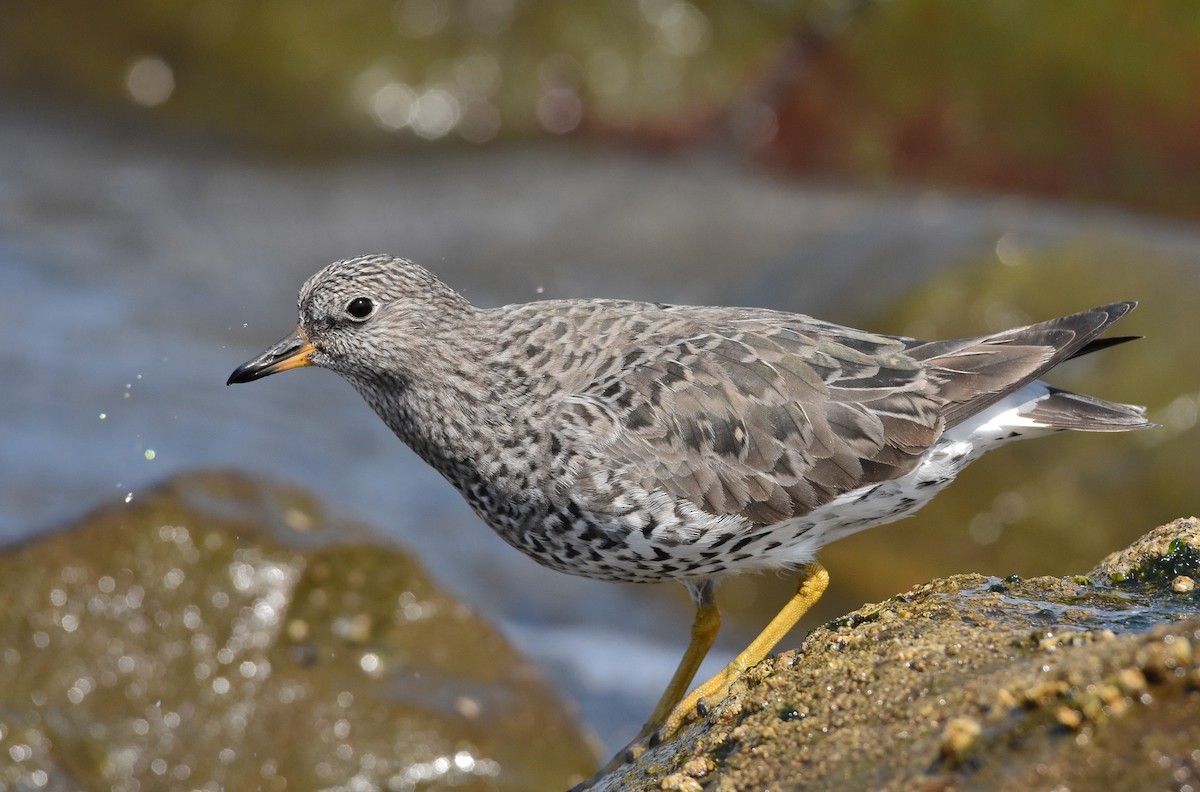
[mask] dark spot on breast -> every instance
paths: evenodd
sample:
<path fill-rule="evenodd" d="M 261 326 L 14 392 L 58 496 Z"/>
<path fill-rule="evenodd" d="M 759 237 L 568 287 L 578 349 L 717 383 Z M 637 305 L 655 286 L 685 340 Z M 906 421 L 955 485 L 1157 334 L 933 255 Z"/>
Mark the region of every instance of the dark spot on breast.
<path fill-rule="evenodd" d="M 875 485 L 861 494 L 855 499 L 855 503 L 861 503 L 872 497 L 879 490 L 881 485 Z"/>
<path fill-rule="evenodd" d="M 730 547 L 729 552 L 734 554 L 759 537 L 756 535 L 750 535 L 743 538 Z"/>
<path fill-rule="evenodd" d="M 656 519 L 652 515 L 641 529 L 642 535 L 649 540 L 653 532 L 659 525 Z"/>

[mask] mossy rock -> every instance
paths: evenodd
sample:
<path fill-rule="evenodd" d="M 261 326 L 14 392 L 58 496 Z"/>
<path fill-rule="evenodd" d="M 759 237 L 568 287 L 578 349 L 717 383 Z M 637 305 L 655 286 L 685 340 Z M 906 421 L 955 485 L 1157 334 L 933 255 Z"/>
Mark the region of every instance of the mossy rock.
<path fill-rule="evenodd" d="M 1200 550 L 1200 520 L 1193 518 L 1162 526 L 1085 575 L 1064 578 L 1006 579 L 964 574 L 925 584 L 811 632 L 801 650 L 772 657 L 747 672 L 725 700 L 675 738 L 603 780 L 597 789 L 747 790 L 752 789 L 844 790 L 849 789 L 1176 789 L 1200 783 L 1195 747 L 1200 744 L 1200 593 L 1176 578 L 1148 574 L 1135 586 L 1136 570 L 1161 569 L 1165 557 Z"/>
<path fill-rule="evenodd" d="M 473 611 L 437 588 L 410 555 L 372 539 L 369 531 L 327 514 L 304 492 L 232 474 L 185 474 L 124 504 L 107 507 L 54 534 L 0 556 L 0 755 L 0 789 L 392 789 L 519 790 L 564 788 L 594 767 L 593 750 L 532 666 Z"/>

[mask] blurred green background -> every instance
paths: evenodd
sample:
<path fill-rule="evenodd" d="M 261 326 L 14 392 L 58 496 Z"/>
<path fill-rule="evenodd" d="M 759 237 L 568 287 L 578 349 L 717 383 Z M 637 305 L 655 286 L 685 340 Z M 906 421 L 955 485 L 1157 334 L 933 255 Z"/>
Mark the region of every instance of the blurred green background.
<path fill-rule="evenodd" d="M 427 140 L 476 144 L 559 135 L 668 148 L 719 142 L 791 175 L 872 183 L 915 182 L 1093 200 L 1193 216 L 1200 211 L 1200 108 L 1195 89 L 1200 63 L 1200 6 L 1186 0 L 1065 0 L 1053 3 L 1022 0 L 871 2 L 867 0 L 771 1 L 598 0 L 587 4 L 547 0 L 349 0 L 335 4 L 286 0 L 116 0 L 102 4 L 54 0 L 9 0 L 0 7 L 0 90 L 11 98 L 84 102 L 107 113 L 132 111 L 268 147 L 342 156 L 360 146 L 418 145 Z"/>

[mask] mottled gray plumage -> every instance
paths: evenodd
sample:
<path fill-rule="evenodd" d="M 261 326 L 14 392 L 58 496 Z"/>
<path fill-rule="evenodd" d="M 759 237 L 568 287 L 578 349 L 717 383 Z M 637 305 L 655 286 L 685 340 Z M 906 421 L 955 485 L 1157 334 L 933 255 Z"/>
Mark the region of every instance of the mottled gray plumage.
<path fill-rule="evenodd" d="M 725 573 L 806 564 L 831 539 L 914 512 L 978 455 L 1014 437 L 1059 429 L 1110 431 L 1147 428 L 1141 409 L 1051 389 L 1036 379 L 1061 361 L 1121 340 L 1094 340 L 1135 305 L 1126 301 L 1006 332 L 953 341 L 929 342 L 862 332 L 794 314 L 751 308 L 692 307 L 607 300 L 548 301 L 489 309 L 478 309 L 416 264 L 385 255 L 337 261 L 311 278 L 300 293 L 300 335 L 237 370 L 229 381 L 247 381 L 287 366 L 310 363 L 335 370 L 352 384 L 398 436 L 461 491 L 480 516 L 507 541 L 551 568 L 601 579 L 635 581 L 679 579 L 693 589 Z M 283 366 L 304 341 L 306 359 Z"/>

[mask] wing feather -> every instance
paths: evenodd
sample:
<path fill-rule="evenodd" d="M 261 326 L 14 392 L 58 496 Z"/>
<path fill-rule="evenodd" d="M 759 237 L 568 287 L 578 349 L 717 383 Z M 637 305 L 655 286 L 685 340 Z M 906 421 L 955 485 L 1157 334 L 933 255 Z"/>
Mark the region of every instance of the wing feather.
<path fill-rule="evenodd" d="M 833 325 L 806 326 L 800 321 L 774 324 L 741 322 L 657 343 L 651 348 L 625 354 L 626 364 L 581 388 L 567 403 L 589 405 L 585 413 L 604 426 L 580 427 L 578 410 L 568 411 L 577 448 L 583 429 L 592 440 L 591 456 L 608 471 L 649 492 L 662 492 L 716 516 L 736 515 L 760 526 L 803 515 L 844 492 L 906 473 L 943 430 L 939 399 L 920 362 L 908 356 L 904 344 L 895 339 L 853 331 L 842 339 Z M 603 503 L 588 503 L 593 511 L 605 511 Z"/>

